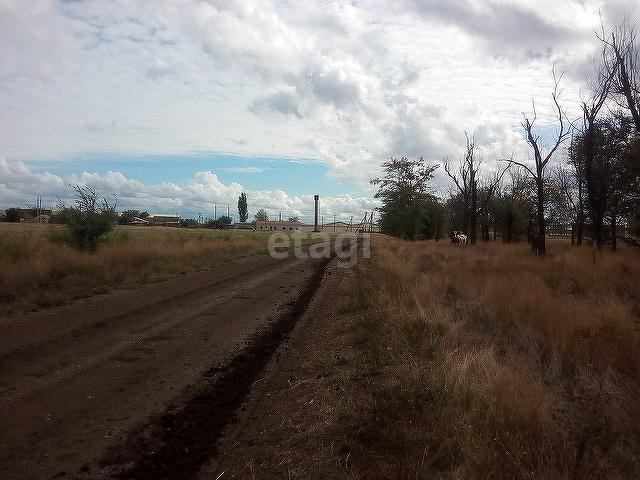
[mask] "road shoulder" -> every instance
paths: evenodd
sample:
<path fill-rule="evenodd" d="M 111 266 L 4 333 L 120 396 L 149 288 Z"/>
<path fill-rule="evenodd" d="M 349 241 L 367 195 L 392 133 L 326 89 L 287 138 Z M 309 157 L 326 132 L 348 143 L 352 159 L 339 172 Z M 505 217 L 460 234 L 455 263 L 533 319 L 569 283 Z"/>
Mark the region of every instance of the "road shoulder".
<path fill-rule="evenodd" d="M 218 445 L 216 457 L 202 468 L 199 479 L 204 480 L 220 480 L 236 478 L 252 478 L 269 479 L 293 478 L 318 479 L 345 478 L 349 470 L 348 450 L 341 442 L 340 426 L 336 424 L 336 414 L 343 394 L 348 387 L 348 368 L 342 368 L 354 359 L 350 343 L 350 322 L 348 316 L 339 313 L 341 297 L 348 283 L 349 269 L 340 269 L 333 261 L 325 273 L 323 281 L 307 310 L 292 332 L 289 340 L 282 345 L 252 389 L 238 413 L 238 421 L 228 427 Z"/>

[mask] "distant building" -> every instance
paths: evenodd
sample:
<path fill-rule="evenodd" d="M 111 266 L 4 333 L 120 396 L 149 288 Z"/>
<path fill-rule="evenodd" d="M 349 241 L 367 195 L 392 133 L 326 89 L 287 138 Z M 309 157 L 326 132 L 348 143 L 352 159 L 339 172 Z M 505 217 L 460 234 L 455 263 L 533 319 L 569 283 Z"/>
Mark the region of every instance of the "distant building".
<path fill-rule="evenodd" d="M 178 215 L 149 215 L 146 219 L 149 225 L 153 225 L 156 226 L 160 225 L 165 226 L 179 226 L 182 218 Z"/>
<path fill-rule="evenodd" d="M 261 231 L 272 231 L 276 230 L 293 231 L 301 231 L 306 230 L 309 228 L 313 229 L 313 226 L 306 225 L 298 221 L 261 221 L 259 220 L 254 222 L 256 230 Z"/>
<path fill-rule="evenodd" d="M 256 228 L 255 223 L 253 222 L 236 222 L 233 227 L 234 229 L 245 230 L 255 230 Z"/>
<path fill-rule="evenodd" d="M 255 221 L 253 222 L 238 222 L 234 224 L 234 229 L 249 229 L 259 231 L 287 231 L 314 232 L 314 224 L 307 224 L 297 221 Z M 379 226 L 370 222 L 353 224 L 338 221 L 317 226 L 319 230 L 324 232 L 331 233 L 335 232 L 340 233 L 350 232 L 354 233 L 379 232 Z"/>

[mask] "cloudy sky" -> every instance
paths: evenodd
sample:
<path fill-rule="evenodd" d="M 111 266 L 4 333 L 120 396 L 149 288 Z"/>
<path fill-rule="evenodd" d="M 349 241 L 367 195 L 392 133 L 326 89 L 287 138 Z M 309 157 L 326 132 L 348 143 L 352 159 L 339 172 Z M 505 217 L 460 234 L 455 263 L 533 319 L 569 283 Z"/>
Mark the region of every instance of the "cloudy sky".
<path fill-rule="evenodd" d="M 0 0 L 0 208 L 33 206 L 40 195 L 44 207 L 55 207 L 58 198 L 73 204 L 72 184 L 92 186 L 102 198 L 117 199 L 118 210 L 134 209 L 198 219 L 229 213 L 237 219 L 237 198 L 242 191 L 247 194 L 251 218 L 260 207 L 273 216 L 299 216 L 304 222 L 313 220 L 313 194 L 320 194 L 323 219 L 359 220 L 377 205 L 369 180 L 380 174 L 380 164 L 393 156 L 424 157 L 428 164 L 441 163 L 443 158 L 460 159 L 467 131 L 476 137 L 486 174 L 498 159 L 513 155 L 527 161 L 520 122 L 535 101 L 538 127 L 543 139 L 553 133 L 554 119 L 549 97 L 553 89 L 553 70 L 563 74 L 561 101 L 570 116 L 575 115 L 599 50 L 595 31 L 617 24 L 637 3 L 633 0 L 365 0 L 350 1 L 280 0 Z M 445 195 L 449 185 L 440 168 L 433 187 Z"/>

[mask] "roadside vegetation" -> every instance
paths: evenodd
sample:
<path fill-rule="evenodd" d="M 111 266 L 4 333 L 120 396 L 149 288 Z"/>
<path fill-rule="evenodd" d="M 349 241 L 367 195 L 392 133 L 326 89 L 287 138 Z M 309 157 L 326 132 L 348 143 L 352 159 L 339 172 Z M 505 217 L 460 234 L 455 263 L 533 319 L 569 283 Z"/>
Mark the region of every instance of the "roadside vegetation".
<path fill-rule="evenodd" d="M 151 282 L 160 281 L 169 277 L 216 266 L 243 257 L 267 253 L 267 234 L 248 231 L 235 232 L 198 229 L 180 229 L 164 227 L 130 227 L 120 226 L 100 235 L 100 248 L 79 249 L 60 239 L 68 238 L 69 232 L 64 226 L 17 223 L 0 223 L 0 311 L 4 316 L 16 313 L 61 305 L 76 299 Z"/>
<path fill-rule="evenodd" d="M 64 242 L 78 249 L 94 252 L 105 237 L 118 224 L 118 216 L 115 209 L 115 205 L 110 205 L 106 199 L 99 201 L 95 190 L 90 186 L 74 186 L 76 200 L 74 207 L 66 207 L 60 204 L 62 223 L 66 225 L 64 230 L 54 237 L 56 241 Z"/>
<path fill-rule="evenodd" d="M 621 248 L 617 253 L 605 252 L 594 264 L 590 249 L 570 246 L 568 241 L 548 241 L 546 257 L 535 256 L 522 244 L 485 243 L 467 247 L 441 242 L 409 242 L 387 237 L 376 237 L 371 259 L 360 261 L 351 271 L 339 312 L 351 319 L 354 357 L 333 366 L 339 372 L 336 390 L 342 394 L 334 423 L 345 443 L 342 452 L 354 478 L 435 479 L 557 479 L 640 478 L 640 299 L 640 259 L 636 248 Z"/>

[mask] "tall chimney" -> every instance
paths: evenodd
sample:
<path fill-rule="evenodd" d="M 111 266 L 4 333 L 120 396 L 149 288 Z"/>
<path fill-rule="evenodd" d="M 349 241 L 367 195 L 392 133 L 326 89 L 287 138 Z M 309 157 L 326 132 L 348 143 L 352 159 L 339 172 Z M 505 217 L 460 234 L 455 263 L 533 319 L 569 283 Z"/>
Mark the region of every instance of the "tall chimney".
<path fill-rule="evenodd" d="M 317 195 L 314 195 L 315 207 L 315 217 L 314 228 L 314 232 L 318 232 L 318 207 L 319 195 L 315 194 Z"/>

